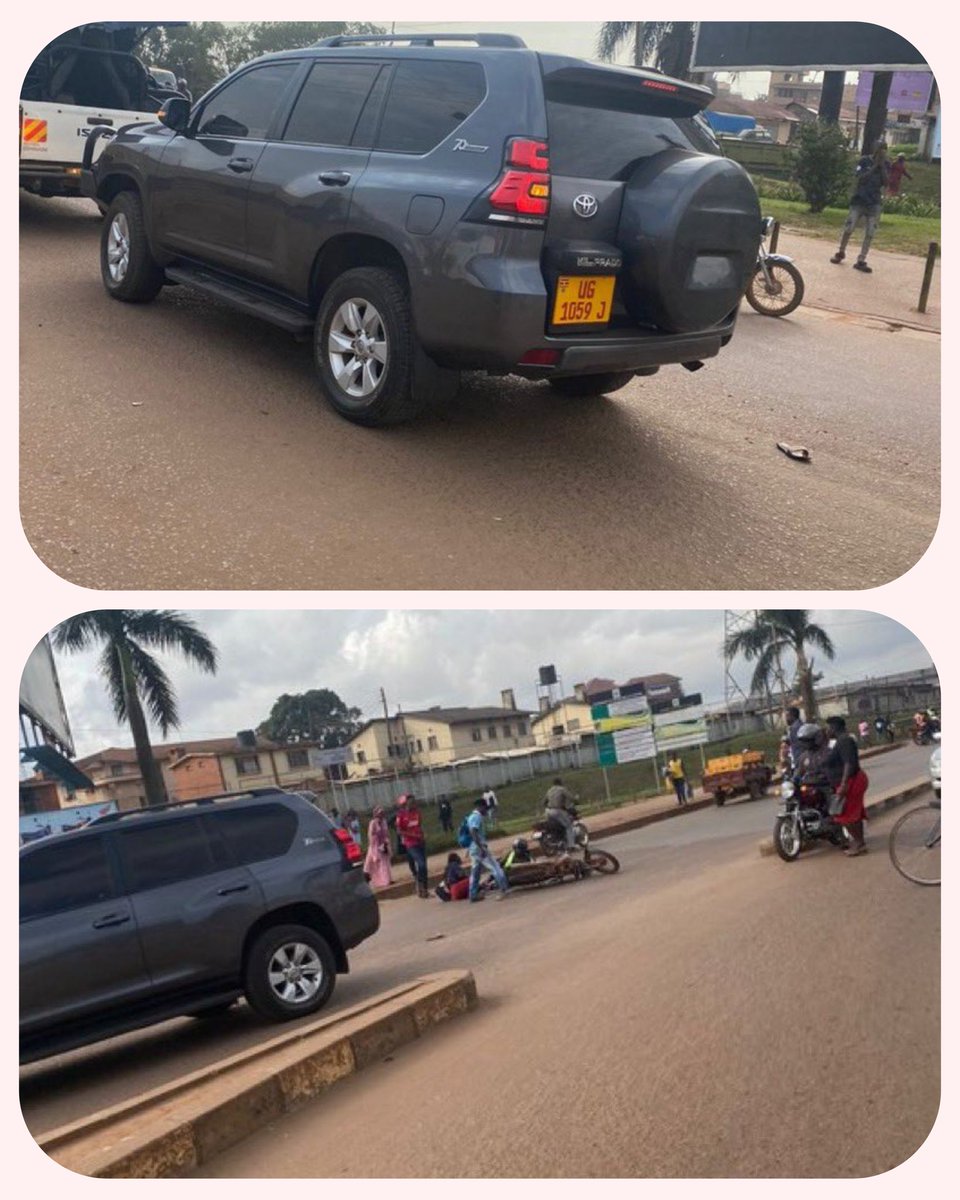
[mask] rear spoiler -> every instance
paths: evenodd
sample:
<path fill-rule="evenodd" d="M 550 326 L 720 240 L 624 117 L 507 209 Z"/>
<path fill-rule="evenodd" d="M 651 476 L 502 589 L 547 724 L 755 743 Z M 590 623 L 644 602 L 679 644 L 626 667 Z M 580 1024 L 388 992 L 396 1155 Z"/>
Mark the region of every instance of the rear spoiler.
<path fill-rule="evenodd" d="M 676 117 L 691 117 L 705 109 L 714 98 L 710 89 L 648 70 L 614 67 L 601 64 L 585 64 L 583 60 L 540 54 L 546 100 L 653 116 Z"/>

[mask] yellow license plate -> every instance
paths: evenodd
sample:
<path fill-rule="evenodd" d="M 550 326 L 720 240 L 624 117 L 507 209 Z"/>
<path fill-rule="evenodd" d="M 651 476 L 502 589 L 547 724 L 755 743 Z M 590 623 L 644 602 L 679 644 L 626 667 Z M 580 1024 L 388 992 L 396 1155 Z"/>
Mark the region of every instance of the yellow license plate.
<path fill-rule="evenodd" d="M 612 276 L 560 276 L 557 282 L 552 321 L 553 325 L 590 324 L 601 324 L 609 321 L 616 278 Z"/>

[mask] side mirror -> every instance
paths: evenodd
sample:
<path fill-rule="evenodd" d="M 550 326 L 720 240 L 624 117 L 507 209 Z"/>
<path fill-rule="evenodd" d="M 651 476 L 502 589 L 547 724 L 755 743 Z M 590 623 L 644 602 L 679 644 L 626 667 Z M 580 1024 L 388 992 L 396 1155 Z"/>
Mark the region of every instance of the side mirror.
<path fill-rule="evenodd" d="M 160 123 L 178 133 L 183 133 L 189 125 L 190 113 L 190 104 L 184 97 L 176 96 L 166 99 L 158 115 Z"/>

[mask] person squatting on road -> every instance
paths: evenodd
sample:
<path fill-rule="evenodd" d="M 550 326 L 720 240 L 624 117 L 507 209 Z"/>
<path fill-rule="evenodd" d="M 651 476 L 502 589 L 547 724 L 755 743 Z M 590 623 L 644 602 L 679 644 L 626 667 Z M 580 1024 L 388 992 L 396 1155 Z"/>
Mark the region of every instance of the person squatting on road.
<path fill-rule="evenodd" d="M 427 885 L 427 865 L 425 845 L 425 836 L 422 826 L 421 814 L 415 797 L 409 793 L 399 798 L 396 828 L 409 862 L 417 887 L 417 893 L 420 898 L 429 898 L 430 894 Z"/>
<path fill-rule="evenodd" d="M 484 820 L 487 810 L 487 804 L 481 796 L 476 802 L 473 810 L 467 819 L 467 824 L 471 837 L 469 851 L 472 865 L 469 880 L 469 902 L 475 902 L 484 898 L 479 892 L 479 884 L 482 871 L 485 866 L 491 873 L 499 890 L 496 899 L 502 899 L 508 894 L 509 886 L 507 878 L 499 863 L 490 851 L 486 840 Z"/>
<path fill-rule="evenodd" d="M 370 883 L 377 888 L 387 887 L 393 883 L 390 862 L 390 844 L 389 831 L 383 808 L 375 807 L 367 831 L 368 848 L 364 864 L 364 871 Z"/>
<path fill-rule="evenodd" d="M 443 880 L 435 889 L 435 893 L 442 901 L 463 900 L 467 899 L 469 894 L 469 877 L 464 869 L 461 856 L 455 852 L 451 852 L 448 857 Z"/>
<path fill-rule="evenodd" d="M 869 781 L 859 762 L 859 753 L 855 739 L 847 732 L 844 717 L 830 716 L 826 722 L 831 741 L 825 762 L 825 768 L 831 787 L 844 802 L 842 811 L 834 818 L 843 828 L 849 842 L 843 853 L 850 857 L 858 856 L 867 850 L 864 840 L 865 796 Z"/>
<path fill-rule="evenodd" d="M 880 143 L 872 156 L 863 155 L 856 169 L 856 186 L 850 201 L 849 212 L 842 230 L 839 248 L 829 261 L 837 265 L 844 261 L 847 244 L 861 218 L 865 219 L 865 232 L 859 255 L 854 265 L 855 269 L 870 274 L 873 269 L 867 265 L 866 259 L 881 215 L 883 192 L 889 177 L 889 165 L 887 161 L 885 144 Z"/>
<path fill-rule="evenodd" d="M 563 786 L 561 779 L 556 777 L 547 792 L 545 798 L 545 815 L 548 820 L 554 820 L 564 828 L 566 847 L 568 851 L 576 850 L 576 838 L 572 811 L 575 806 L 576 797 Z"/>

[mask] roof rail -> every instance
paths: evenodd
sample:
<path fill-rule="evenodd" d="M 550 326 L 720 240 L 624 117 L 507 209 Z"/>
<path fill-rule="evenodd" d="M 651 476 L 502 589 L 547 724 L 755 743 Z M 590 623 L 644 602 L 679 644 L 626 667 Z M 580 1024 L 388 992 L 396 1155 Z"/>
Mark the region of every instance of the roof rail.
<path fill-rule="evenodd" d="M 112 823 L 128 817 L 148 815 L 194 805 L 203 805 L 222 800 L 266 796 L 280 793 L 287 794 L 283 788 L 275 786 L 243 790 L 168 802 L 161 805 L 153 805 L 143 808 L 123 810 L 105 814 L 90 821 L 88 825 Z"/>
<path fill-rule="evenodd" d="M 355 45 L 404 43 L 419 46 L 433 46 L 440 42 L 473 42 L 479 47 L 512 48 L 526 48 L 526 44 L 520 36 L 498 33 L 412 33 L 336 35 L 321 40 L 314 45 L 320 47 L 342 47 Z"/>

